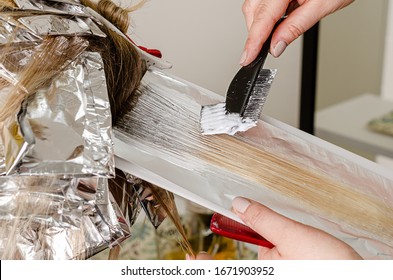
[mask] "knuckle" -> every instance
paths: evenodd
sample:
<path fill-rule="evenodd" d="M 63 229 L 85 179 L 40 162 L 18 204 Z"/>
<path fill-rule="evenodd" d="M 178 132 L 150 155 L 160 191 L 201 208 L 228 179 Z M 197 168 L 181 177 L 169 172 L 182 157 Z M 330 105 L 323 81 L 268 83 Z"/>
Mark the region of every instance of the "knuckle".
<path fill-rule="evenodd" d="M 290 23 L 287 28 L 288 30 L 288 31 L 293 38 L 297 38 L 305 32 L 306 30 L 303 26 L 296 24 Z"/>
<path fill-rule="evenodd" d="M 249 6 L 246 0 L 243 4 L 241 9 L 242 9 L 243 14 L 247 14 L 249 10 Z"/>
<path fill-rule="evenodd" d="M 242 11 L 244 15 L 253 15 L 257 18 L 260 18 L 271 17 L 270 13 L 268 12 L 271 10 L 269 6 L 266 2 L 263 2 L 255 4 L 254 2 L 246 0 L 243 4 L 242 7 Z"/>
<path fill-rule="evenodd" d="M 242 10 L 243 14 L 250 14 L 253 10 L 253 6 L 249 3 L 251 2 L 247 0 L 245 1 L 244 2 L 242 6 Z"/>
<path fill-rule="evenodd" d="M 250 227 L 254 229 L 258 227 L 258 225 L 262 224 L 265 219 L 265 211 L 254 205 L 250 207 L 250 209 L 246 212 L 248 212 L 246 218 L 247 216 L 247 222 Z"/>

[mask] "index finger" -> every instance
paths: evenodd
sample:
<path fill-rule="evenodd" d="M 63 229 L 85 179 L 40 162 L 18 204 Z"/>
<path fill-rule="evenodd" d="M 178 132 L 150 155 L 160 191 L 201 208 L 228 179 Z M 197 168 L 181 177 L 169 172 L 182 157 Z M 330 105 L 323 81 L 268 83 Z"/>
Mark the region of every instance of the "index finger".
<path fill-rule="evenodd" d="M 243 13 L 244 13 L 248 29 L 248 37 L 246 41 L 244 49 L 246 58 L 240 63 L 243 65 L 247 65 L 256 58 L 261 49 L 263 44 L 269 36 L 275 24 L 284 14 L 289 4 L 290 0 L 284 1 L 273 1 L 265 0 L 263 1 L 245 1 L 243 8 Z"/>

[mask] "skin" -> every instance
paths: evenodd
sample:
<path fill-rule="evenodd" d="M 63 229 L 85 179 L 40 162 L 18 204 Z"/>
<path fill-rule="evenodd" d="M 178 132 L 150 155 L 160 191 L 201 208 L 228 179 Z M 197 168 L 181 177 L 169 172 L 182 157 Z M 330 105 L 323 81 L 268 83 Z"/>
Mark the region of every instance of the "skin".
<path fill-rule="evenodd" d="M 347 260 L 362 260 L 361 256 L 352 248 L 344 242 L 325 232 L 315 228 L 290 219 L 277 213 L 265 206 L 251 200 L 240 197 L 233 199 L 233 210 L 248 226 L 275 245 L 272 249 L 261 247 L 258 248 L 258 259 L 265 260 Z M 198 260 L 208 260 L 213 258 L 205 252 L 201 252 L 194 258 Z M 190 257 L 187 259 L 195 259 Z"/>
<path fill-rule="evenodd" d="M 280 56 L 288 45 L 305 32 L 321 19 L 351 4 L 355 0 L 300 0 L 296 1 L 288 0 L 245 0 L 242 9 L 246 22 L 248 33 L 248 37 L 245 44 L 244 51 L 240 60 L 240 63 L 243 67 L 253 61 L 261 49 L 263 44 L 268 37 L 276 22 L 286 13 L 287 18 L 278 26 L 273 35 L 270 50 L 271 54 L 275 57 Z"/>

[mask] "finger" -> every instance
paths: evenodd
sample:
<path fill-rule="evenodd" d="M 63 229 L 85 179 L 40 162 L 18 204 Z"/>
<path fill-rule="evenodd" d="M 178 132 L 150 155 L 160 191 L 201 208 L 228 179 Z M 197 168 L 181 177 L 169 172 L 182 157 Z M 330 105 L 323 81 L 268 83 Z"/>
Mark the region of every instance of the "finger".
<path fill-rule="evenodd" d="M 247 30 L 249 30 L 252 24 L 254 17 L 254 5 L 252 5 L 251 1 L 247 1 L 247 0 L 243 3 L 242 8 L 242 10 L 246 24 Z"/>
<path fill-rule="evenodd" d="M 248 30 L 248 37 L 245 44 L 244 51 L 241 58 L 240 65 L 247 65 L 256 58 L 263 44 L 269 36 L 275 24 L 282 16 L 284 14 L 290 0 L 284 1 L 272 1 L 267 0 L 263 1 L 246 1 L 243 7 L 243 12 L 245 16 Z"/>
<path fill-rule="evenodd" d="M 198 260 L 211 260 L 213 259 L 212 256 L 205 252 L 202 252 L 198 253 L 195 259 Z"/>
<path fill-rule="evenodd" d="M 275 260 L 282 259 L 282 257 L 278 251 L 276 247 L 270 249 L 265 247 L 259 247 L 258 250 L 258 259 L 263 260 Z"/>
<path fill-rule="evenodd" d="M 272 249 L 265 247 L 260 246 L 259 248 L 258 246 L 258 259 L 267 260 L 272 259 L 271 254 Z"/>
<path fill-rule="evenodd" d="M 272 40 L 270 51 L 274 57 L 279 57 L 284 51 L 288 45 L 309 29 L 321 19 L 325 15 L 320 12 L 320 8 L 314 5 L 313 2 L 308 2 L 303 5 L 292 12 L 277 28 L 273 35 Z"/>
<path fill-rule="evenodd" d="M 301 6 L 295 5 L 291 8 L 291 11 L 285 20 L 278 26 L 273 35 L 271 45 L 270 52 L 274 57 L 278 57 L 283 53 L 287 46 L 313 26 L 320 20 L 326 16 L 348 5 L 352 2 L 351 0 L 341 1 L 313 1 L 301 1 Z"/>
<path fill-rule="evenodd" d="M 233 201 L 232 205 L 235 213 L 252 229 L 276 246 L 286 246 L 289 244 L 293 243 L 294 236 L 301 235 L 300 230 L 302 229 L 301 224 L 281 215 L 266 207 L 258 203 L 241 197 L 236 197 Z"/>

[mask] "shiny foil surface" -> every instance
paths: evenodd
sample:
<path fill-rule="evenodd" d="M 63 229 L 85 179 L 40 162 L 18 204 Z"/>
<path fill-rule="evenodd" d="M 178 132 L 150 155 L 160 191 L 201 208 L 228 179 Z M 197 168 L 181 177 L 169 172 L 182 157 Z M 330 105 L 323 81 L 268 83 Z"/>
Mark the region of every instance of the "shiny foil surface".
<path fill-rule="evenodd" d="M 85 38 L 92 36 L 105 37 L 105 33 L 100 30 L 98 22 L 84 12 L 85 8 L 77 1 L 34 1 L 16 0 L 18 9 L 0 12 L 0 108 L 4 107 L 11 91 L 23 92 L 20 81 L 23 72 L 32 60 L 37 58 L 47 36 L 53 36 L 67 43 L 76 38 L 81 45 L 79 53 L 71 60 L 67 60 L 50 81 L 21 102 L 19 111 L 0 123 L 0 259 L 86 259 L 102 250 L 116 246 L 131 236 L 130 227 L 141 207 L 135 194 L 130 202 L 126 217 L 108 186 L 115 174 L 110 106 L 107 89 L 103 62 L 99 53 L 88 51 L 88 42 Z"/>
<path fill-rule="evenodd" d="M 29 100 L 25 101 L 18 118 L 13 116 L 3 124 L 2 143 L 3 149 L 7 155 L 5 167 L 4 161 L 0 162 L 0 168 L 4 173 L 4 168 L 8 174 L 69 174 L 75 176 L 96 175 L 112 177 L 114 172 L 110 107 L 107 92 L 103 61 L 99 54 L 85 51 L 54 79 L 49 86 L 40 89 Z M 17 42 L 27 42 L 22 47 L 16 47 L 10 51 L 8 46 L 1 46 L 7 53 L 6 60 L 0 64 L 0 78 L 12 84 L 0 90 L 0 102 L 5 99 L 10 88 L 17 83 L 17 76 L 29 62 L 33 55 L 40 46 L 39 42 L 28 42 L 31 38 L 27 35 L 38 35 L 33 38 L 38 40 L 42 35 L 29 31 L 28 27 L 25 33 L 21 34 L 22 29 L 16 28 L 21 36 L 17 36 Z M 64 26 L 60 26 L 59 34 L 64 34 Z M 40 16 L 36 16 L 43 21 L 41 25 L 45 26 L 45 20 Z M 13 32 L 12 28 L 8 29 L 12 32 L 4 38 L 9 38 Z M 69 30 L 69 34 L 74 34 L 77 30 Z"/>
<path fill-rule="evenodd" d="M 75 15 L 84 14 L 84 8 L 78 1 L 66 0 L 37 0 L 33 1 L 27 0 L 15 0 L 17 7 L 22 10 L 27 10 L 41 12 L 49 12 Z"/>
<path fill-rule="evenodd" d="M 101 250 L 118 244 L 123 240 L 130 236 L 129 227 L 124 218 L 118 210 L 116 205 L 109 195 L 107 188 L 107 180 L 103 178 L 77 179 L 64 179 L 47 176 L 12 176 L 8 177 L 0 177 L 0 259 L 85 259 Z M 97 196 L 101 197 L 100 201 L 95 200 Z"/>

